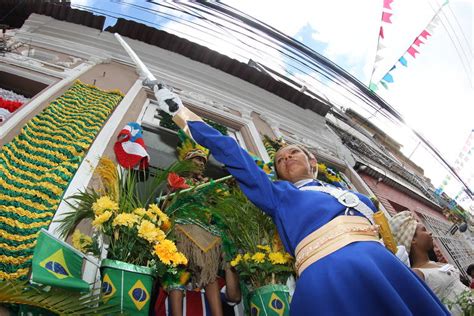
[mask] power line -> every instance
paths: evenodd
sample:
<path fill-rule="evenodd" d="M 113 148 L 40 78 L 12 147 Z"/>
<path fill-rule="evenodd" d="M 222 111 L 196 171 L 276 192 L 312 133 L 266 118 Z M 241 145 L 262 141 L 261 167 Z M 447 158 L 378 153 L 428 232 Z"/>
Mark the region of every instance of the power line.
<path fill-rule="evenodd" d="M 473 84 L 471 78 L 471 74 L 472 72 L 469 63 L 469 58 L 466 54 L 461 44 L 460 43 L 456 33 L 454 29 L 452 29 L 452 31 L 456 37 L 456 41 L 454 40 L 444 22 L 443 22 L 441 18 L 440 21 L 447 34 L 451 41 L 461 62 L 462 67 L 466 74 L 469 82 L 472 87 Z M 452 28 L 448 18 L 443 13 L 443 16 L 446 20 L 451 28 Z M 464 59 L 462 55 L 467 58 L 468 59 L 467 66 L 467 67 Z M 430 2 L 430 7 L 434 10 L 433 6 Z M 462 54 L 460 52 L 458 48 L 458 44 L 462 52 Z"/>
<path fill-rule="evenodd" d="M 473 52 L 472 52 L 470 44 L 469 46 L 469 41 L 466 36 L 456 16 L 454 12 L 449 5 L 448 8 L 450 11 L 459 29 L 460 31 L 461 29 L 461 33 L 465 42 L 471 56 L 472 57 Z"/>

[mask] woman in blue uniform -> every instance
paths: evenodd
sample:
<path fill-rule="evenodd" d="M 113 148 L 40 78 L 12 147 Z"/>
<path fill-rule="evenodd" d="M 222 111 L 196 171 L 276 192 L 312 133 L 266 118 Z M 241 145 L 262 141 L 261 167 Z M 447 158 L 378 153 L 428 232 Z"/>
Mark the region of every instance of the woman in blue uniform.
<path fill-rule="evenodd" d="M 224 136 L 204 122 L 196 115 L 183 106 L 179 98 L 167 89 L 154 89 L 161 108 L 174 116 L 173 120 L 184 129 L 201 145 L 209 149 L 213 156 L 226 166 L 227 170 L 234 176 L 243 192 L 258 207 L 273 218 L 286 250 L 296 258 L 296 268 L 299 276 L 290 309 L 291 315 L 449 315 L 449 313 L 427 286 L 379 242 L 376 228 L 371 222 L 375 208 L 370 199 L 361 194 L 325 187 L 313 180 L 317 160 L 304 149 L 297 146 L 287 146 L 276 152 L 275 167 L 281 181 L 272 182 L 247 153 L 232 138 Z M 170 111 L 166 102 L 170 103 L 171 98 L 178 106 L 175 112 Z"/>

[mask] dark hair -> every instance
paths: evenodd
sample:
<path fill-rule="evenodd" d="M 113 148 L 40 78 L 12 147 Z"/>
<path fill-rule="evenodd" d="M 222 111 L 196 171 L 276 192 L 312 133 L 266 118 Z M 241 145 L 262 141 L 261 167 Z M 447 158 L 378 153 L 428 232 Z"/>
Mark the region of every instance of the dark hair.
<path fill-rule="evenodd" d="M 468 275 L 472 275 L 471 274 L 474 270 L 474 264 L 470 264 L 467 269 L 466 271 Z"/>
<path fill-rule="evenodd" d="M 300 145 L 294 144 L 290 144 L 290 145 L 279 148 L 275 153 L 273 160 L 273 164 L 275 172 L 276 177 L 279 178 L 280 178 L 278 174 L 277 167 L 277 162 L 276 160 L 278 151 L 279 151 L 289 146 L 295 146 L 303 151 L 308 158 L 308 160 L 315 159 L 316 159 L 316 156 L 312 153 L 305 147 Z"/>

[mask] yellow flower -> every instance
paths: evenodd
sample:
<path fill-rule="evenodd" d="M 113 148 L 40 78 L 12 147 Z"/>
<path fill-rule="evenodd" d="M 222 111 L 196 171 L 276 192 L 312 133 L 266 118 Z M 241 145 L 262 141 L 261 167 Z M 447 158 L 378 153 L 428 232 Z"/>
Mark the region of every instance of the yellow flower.
<path fill-rule="evenodd" d="M 93 220 L 92 224 L 94 227 L 98 227 L 102 226 L 102 224 L 108 221 L 112 215 L 112 212 L 108 211 L 106 211 L 99 215 L 96 215 L 94 220 Z"/>
<path fill-rule="evenodd" d="M 190 272 L 186 271 L 183 271 L 180 275 L 179 282 L 182 286 L 183 285 L 187 284 L 189 280 L 191 275 Z"/>
<path fill-rule="evenodd" d="M 149 219 L 155 222 L 156 222 L 157 218 L 157 215 L 150 211 L 146 211 L 145 214 Z M 159 224 L 161 224 L 160 222 Z"/>
<path fill-rule="evenodd" d="M 169 217 L 155 204 L 151 204 L 148 209 L 150 211 L 156 214 L 162 222 L 169 221 Z"/>
<path fill-rule="evenodd" d="M 85 252 L 85 248 L 91 245 L 93 241 L 91 237 L 87 235 L 81 233 L 79 229 L 76 229 L 73 234 L 72 237 L 72 241 L 73 247 L 77 249 L 82 252 Z"/>
<path fill-rule="evenodd" d="M 147 220 L 143 220 L 140 225 L 138 229 L 138 236 L 146 240 L 151 243 L 159 241 L 159 240 L 163 238 L 160 238 L 165 236 L 165 234 L 151 222 Z"/>
<path fill-rule="evenodd" d="M 268 253 L 271 251 L 270 247 L 267 245 L 257 245 L 257 248 L 263 250 Z"/>
<path fill-rule="evenodd" d="M 133 225 L 137 223 L 139 219 L 137 215 L 129 213 L 121 213 L 116 216 L 112 223 L 113 226 L 125 226 L 130 228 L 134 226 Z"/>
<path fill-rule="evenodd" d="M 171 221 L 168 219 L 164 221 L 163 220 L 160 228 L 164 231 L 168 231 L 171 227 Z"/>
<path fill-rule="evenodd" d="M 146 210 L 143 208 L 138 208 L 134 210 L 133 213 L 141 217 L 142 217 L 146 214 Z"/>
<path fill-rule="evenodd" d="M 185 255 L 180 252 L 175 252 L 172 256 L 171 261 L 172 261 L 174 265 L 187 265 L 188 261 L 188 260 L 185 256 Z"/>
<path fill-rule="evenodd" d="M 156 205 L 158 204 L 150 204 L 148 208 L 148 210 L 153 212 L 158 215 L 160 214 L 158 213 L 162 213 L 161 209 Z"/>
<path fill-rule="evenodd" d="M 251 257 L 249 253 L 245 253 L 242 259 L 245 261 L 247 261 L 251 259 Z"/>
<path fill-rule="evenodd" d="M 242 259 L 242 255 L 240 254 L 238 254 L 230 263 L 231 266 L 234 267 L 238 265 Z"/>
<path fill-rule="evenodd" d="M 259 263 L 263 263 L 265 260 L 265 254 L 261 252 L 256 252 L 251 258 L 254 262 Z"/>
<path fill-rule="evenodd" d="M 271 252 L 273 253 L 269 253 L 269 258 L 272 264 L 284 264 L 288 261 L 284 254 L 280 252 Z"/>
<path fill-rule="evenodd" d="M 79 229 L 76 229 L 73 234 L 72 236 L 72 240 L 73 246 L 77 249 L 79 248 L 77 247 L 80 243 L 80 241 L 81 233 Z"/>
<path fill-rule="evenodd" d="M 169 265 L 170 265 L 173 258 L 174 258 L 174 253 L 178 251 L 177 250 L 176 245 L 171 241 L 166 239 L 156 244 L 154 248 L 154 252 L 164 264 Z"/>
<path fill-rule="evenodd" d="M 109 211 L 117 211 L 118 209 L 118 204 L 114 201 L 111 200 L 110 197 L 106 196 L 102 196 L 94 202 L 92 206 L 92 210 L 93 210 L 95 215 L 99 215 L 108 210 Z"/>

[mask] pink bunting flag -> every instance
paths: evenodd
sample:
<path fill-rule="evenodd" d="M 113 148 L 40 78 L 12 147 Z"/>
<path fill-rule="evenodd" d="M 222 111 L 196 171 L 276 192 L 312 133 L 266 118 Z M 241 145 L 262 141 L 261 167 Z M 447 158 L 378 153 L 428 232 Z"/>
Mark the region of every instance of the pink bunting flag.
<path fill-rule="evenodd" d="M 416 58 L 416 53 L 420 53 L 412 46 L 410 46 L 407 51 L 413 58 Z"/>
<path fill-rule="evenodd" d="M 391 10 L 392 8 L 390 6 L 393 1 L 394 0 L 384 0 L 384 5 L 382 6 L 386 9 L 390 9 Z"/>
<path fill-rule="evenodd" d="M 382 21 L 388 23 L 392 23 L 390 19 L 392 15 L 392 13 L 387 12 L 383 12 L 382 17 Z"/>
<path fill-rule="evenodd" d="M 427 39 L 428 36 L 432 36 L 431 35 L 427 30 L 423 30 L 420 34 L 420 36 L 426 39 Z"/>
<path fill-rule="evenodd" d="M 383 40 L 384 39 L 384 35 L 383 28 L 381 25 L 379 33 L 379 38 L 380 36 Z"/>
<path fill-rule="evenodd" d="M 422 45 L 423 43 L 418 36 L 413 43 L 413 45 L 415 45 L 419 47 L 421 43 Z"/>

